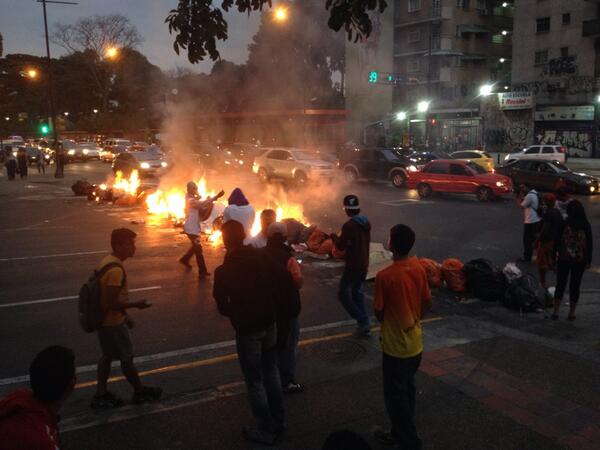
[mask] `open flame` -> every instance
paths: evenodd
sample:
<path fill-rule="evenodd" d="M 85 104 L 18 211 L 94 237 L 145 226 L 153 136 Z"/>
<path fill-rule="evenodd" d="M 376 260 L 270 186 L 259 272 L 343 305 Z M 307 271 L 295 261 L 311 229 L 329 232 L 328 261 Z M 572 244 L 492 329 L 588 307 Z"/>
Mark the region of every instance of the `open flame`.
<path fill-rule="evenodd" d="M 113 184 L 113 189 L 121 191 L 133 196 L 137 196 L 140 183 L 139 175 L 137 170 L 133 170 L 128 178 L 124 178 L 122 171 L 117 171 L 115 177 Z"/>

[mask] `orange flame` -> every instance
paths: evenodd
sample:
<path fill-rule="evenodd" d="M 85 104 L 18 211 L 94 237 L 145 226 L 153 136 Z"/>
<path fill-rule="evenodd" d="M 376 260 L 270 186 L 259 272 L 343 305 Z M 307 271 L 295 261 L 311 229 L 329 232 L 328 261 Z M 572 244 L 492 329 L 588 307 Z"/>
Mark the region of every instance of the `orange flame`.
<path fill-rule="evenodd" d="M 127 194 L 134 196 L 136 196 L 140 183 L 139 175 L 137 170 L 133 170 L 129 178 L 127 179 L 123 177 L 123 173 L 120 171 L 116 171 L 115 179 L 113 185 L 113 189 L 125 192 Z"/>

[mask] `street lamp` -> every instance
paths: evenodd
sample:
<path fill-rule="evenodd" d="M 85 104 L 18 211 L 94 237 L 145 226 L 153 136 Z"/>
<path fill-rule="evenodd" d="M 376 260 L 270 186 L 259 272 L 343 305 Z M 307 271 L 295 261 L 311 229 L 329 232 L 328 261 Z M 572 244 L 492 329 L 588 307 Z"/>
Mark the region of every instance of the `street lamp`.
<path fill-rule="evenodd" d="M 499 61 L 501 63 L 503 63 L 507 60 L 504 58 L 500 58 Z"/>
<path fill-rule="evenodd" d="M 117 58 L 119 54 L 119 50 L 118 48 L 114 46 L 110 46 L 105 49 L 105 58 L 108 59 L 113 60 Z"/>
<path fill-rule="evenodd" d="M 504 36 L 507 36 L 509 32 L 506 30 L 502 30 L 501 34 Z"/>
<path fill-rule="evenodd" d="M 5 121 L 10 121 L 10 117 L 6 116 L 5 119 Z"/>
<path fill-rule="evenodd" d="M 96 114 L 98 113 L 98 109 L 93 109 L 93 113 Z"/>
<path fill-rule="evenodd" d="M 431 102 L 423 100 L 425 101 L 421 101 L 417 104 L 417 108 L 418 112 L 424 113 L 428 111 L 429 109 L 430 103 Z"/>
<path fill-rule="evenodd" d="M 69 116 L 69 112 L 65 112 L 63 113 L 65 116 Z"/>
<path fill-rule="evenodd" d="M 274 20 L 277 22 L 282 23 L 287 21 L 288 17 L 288 11 L 286 7 L 281 6 L 277 6 L 274 11 L 273 16 Z"/>
<path fill-rule="evenodd" d="M 27 77 L 31 79 L 35 79 L 37 78 L 39 74 L 37 70 L 32 68 L 33 69 L 28 69 L 26 72 Z"/>
<path fill-rule="evenodd" d="M 502 7 L 503 7 L 505 8 L 509 6 L 509 3 L 505 2 L 503 4 L 502 2 Z"/>
<path fill-rule="evenodd" d="M 493 89 L 493 85 L 487 84 L 485 84 L 481 86 L 479 90 L 479 95 L 482 96 L 488 96 L 492 94 Z"/>
<path fill-rule="evenodd" d="M 402 111 L 396 114 L 396 118 L 398 121 L 402 121 L 406 120 L 407 116 L 406 112 Z"/>

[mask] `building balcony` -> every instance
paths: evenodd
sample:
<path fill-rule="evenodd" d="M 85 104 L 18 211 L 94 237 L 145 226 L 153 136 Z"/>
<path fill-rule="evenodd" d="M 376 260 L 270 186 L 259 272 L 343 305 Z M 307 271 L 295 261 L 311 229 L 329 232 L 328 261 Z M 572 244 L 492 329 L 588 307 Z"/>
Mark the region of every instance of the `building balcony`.
<path fill-rule="evenodd" d="M 413 18 L 408 16 L 404 16 L 395 18 L 394 25 L 395 28 L 402 28 L 425 23 L 434 22 L 439 22 L 443 20 L 453 19 L 453 8 L 444 6 L 443 7 L 435 8 L 432 11 L 431 15 L 424 17 L 422 16 Z"/>
<path fill-rule="evenodd" d="M 513 17 L 506 16 L 494 15 L 492 18 L 492 24 L 496 27 L 503 29 L 512 29 L 513 27 Z"/>
<path fill-rule="evenodd" d="M 582 22 L 582 37 L 595 37 L 600 36 L 600 19 L 595 19 Z"/>

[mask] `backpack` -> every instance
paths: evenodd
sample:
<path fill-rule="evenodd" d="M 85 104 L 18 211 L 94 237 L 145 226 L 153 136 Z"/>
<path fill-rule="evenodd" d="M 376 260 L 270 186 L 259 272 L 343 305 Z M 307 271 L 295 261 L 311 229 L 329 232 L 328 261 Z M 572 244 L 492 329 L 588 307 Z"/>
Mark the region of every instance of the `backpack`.
<path fill-rule="evenodd" d="M 552 303 L 552 297 L 543 287 L 534 275 L 530 274 L 526 274 L 509 283 L 502 301 L 507 308 L 526 313 L 545 308 Z"/>
<path fill-rule="evenodd" d="M 125 286 L 126 274 L 123 266 L 115 261 L 107 264 L 100 269 L 94 271 L 80 289 L 78 299 L 78 305 L 79 319 L 81 326 L 85 332 L 90 333 L 99 329 L 105 316 L 101 304 L 101 291 L 100 280 L 109 269 L 116 267 L 120 267 L 123 271 L 123 278 L 121 287 Z"/>
<path fill-rule="evenodd" d="M 544 200 L 542 195 L 536 191 L 536 195 L 538 203 L 538 204 L 537 208 L 532 208 L 540 218 L 544 217 L 548 211 L 548 206 Z"/>
<path fill-rule="evenodd" d="M 586 257 L 587 241 L 585 233 L 583 229 L 575 229 L 568 225 L 564 229 L 561 239 L 560 246 L 560 259 L 572 263 L 582 263 L 586 261 Z"/>
<path fill-rule="evenodd" d="M 489 260 L 483 259 L 476 259 L 466 263 L 463 269 L 466 279 L 468 289 L 472 292 L 474 296 L 484 301 L 496 301 L 502 299 L 505 293 L 506 285 L 506 278 L 501 271 L 496 268 Z"/>

